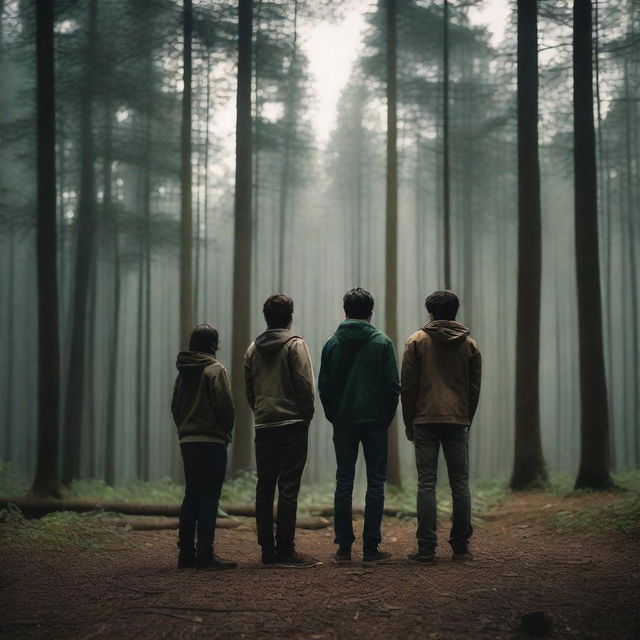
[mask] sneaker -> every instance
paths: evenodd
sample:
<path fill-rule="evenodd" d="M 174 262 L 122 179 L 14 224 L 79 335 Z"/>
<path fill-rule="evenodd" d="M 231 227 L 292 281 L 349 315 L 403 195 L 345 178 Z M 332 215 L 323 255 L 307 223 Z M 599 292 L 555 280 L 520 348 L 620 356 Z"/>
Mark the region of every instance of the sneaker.
<path fill-rule="evenodd" d="M 348 564 L 352 561 L 351 551 L 351 547 L 346 546 L 344 547 L 340 546 L 333 559 L 334 564 L 339 565 Z"/>
<path fill-rule="evenodd" d="M 196 564 L 196 569 L 221 570 L 237 569 L 237 563 L 233 561 L 223 559 L 215 555 L 204 558 L 198 558 Z"/>
<path fill-rule="evenodd" d="M 286 555 L 280 556 L 276 555 L 275 566 L 286 568 L 308 568 L 319 565 L 322 563 L 316 559 L 306 555 L 293 551 L 292 551 Z"/>
<path fill-rule="evenodd" d="M 178 569 L 191 569 L 196 567 L 196 558 L 194 553 L 193 555 L 180 552 L 178 556 Z"/>
<path fill-rule="evenodd" d="M 267 551 L 263 550 L 261 554 L 261 560 L 263 565 L 274 565 L 276 561 L 276 555 L 274 550 Z"/>
<path fill-rule="evenodd" d="M 383 563 L 387 561 L 391 558 L 391 554 L 387 552 L 381 551 L 377 549 L 373 550 L 364 550 L 363 555 L 363 565 L 375 565 Z"/>
<path fill-rule="evenodd" d="M 467 547 L 466 549 L 458 551 L 455 550 L 453 551 L 452 560 L 458 562 L 467 562 L 473 560 L 473 556 Z"/>
<path fill-rule="evenodd" d="M 421 551 L 419 550 L 415 553 L 411 554 L 407 556 L 409 561 L 418 564 L 426 565 L 435 563 L 435 555 L 433 552 Z"/>

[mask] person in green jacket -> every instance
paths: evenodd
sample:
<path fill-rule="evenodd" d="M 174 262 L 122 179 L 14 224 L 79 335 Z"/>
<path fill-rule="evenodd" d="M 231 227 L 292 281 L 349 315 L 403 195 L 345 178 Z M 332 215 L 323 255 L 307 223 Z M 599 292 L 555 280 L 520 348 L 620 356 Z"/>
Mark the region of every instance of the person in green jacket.
<path fill-rule="evenodd" d="M 189 350 L 178 353 L 176 366 L 178 373 L 175 383 L 171 407 L 179 438 L 185 478 L 185 493 L 180 514 L 178 568 L 221 569 L 235 568 L 236 563 L 220 559 L 214 554 L 213 547 L 217 510 L 227 463 L 227 449 L 234 423 L 234 409 L 229 381 L 225 368 L 215 357 L 218 347 L 218 331 L 209 324 L 201 324 L 194 329 L 190 337 Z M 197 544 L 193 543 L 197 528 Z"/>
<path fill-rule="evenodd" d="M 333 425 L 333 436 L 337 465 L 334 504 L 335 542 L 339 547 L 334 560 L 338 564 L 351 562 L 351 548 L 355 539 L 352 523 L 352 496 L 356 464 L 360 442 L 362 444 L 367 471 L 367 484 L 363 538 L 363 563 L 376 564 L 389 559 L 390 554 L 379 549 L 384 501 L 388 444 L 388 428 L 393 419 L 397 407 L 400 387 L 395 349 L 390 339 L 371 325 L 374 301 L 370 293 L 362 288 L 355 288 L 344 294 L 343 303 L 346 318 L 324 345 L 319 376 L 319 393 L 326 417 Z"/>

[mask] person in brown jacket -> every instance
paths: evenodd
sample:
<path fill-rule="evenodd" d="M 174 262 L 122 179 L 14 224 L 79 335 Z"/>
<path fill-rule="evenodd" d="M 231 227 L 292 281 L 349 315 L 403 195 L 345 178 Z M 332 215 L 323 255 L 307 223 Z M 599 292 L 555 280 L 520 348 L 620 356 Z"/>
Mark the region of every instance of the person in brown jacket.
<path fill-rule="evenodd" d="M 313 567 L 317 561 L 295 551 L 294 540 L 298 497 L 302 475 L 307 458 L 308 428 L 314 413 L 314 380 L 309 352 L 303 339 L 290 330 L 293 319 L 293 300 L 284 294 L 274 294 L 265 301 L 263 311 L 268 329 L 258 336 L 246 351 L 244 369 L 246 397 L 254 413 L 255 425 L 255 452 L 258 479 L 256 489 L 256 523 L 263 564 L 291 567 Z M 273 527 L 273 506 L 276 484 L 278 488 L 278 503 L 275 543 Z"/>
<path fill-rule="evenodd" d="M 414 443 L 418 476 L 417 508 L 418 522 L 417 534 L 418 552 L 409 556 L 409 560 L 420 563 L 432 563 L 435 559 L 437 514 L 435 494 L 439 448 L 441 444 L 447 465 L 453 503 L 452 525 L 449 538 L 454 560 L 471 559 L 468 544 L 472 534 L 468 458 L 468 441 L 469 431 L 479 400 L 481 376 L 481 356 L 477 343 L 470 337 L 468 328 L 454 320 L 460 304 L 457 297 L 452 291 L 435 291 L 426 300 L 425 305 L 431 321 L 408 338 L 404 351 L 401 372 L 401 402 L 407 438 Z"/>

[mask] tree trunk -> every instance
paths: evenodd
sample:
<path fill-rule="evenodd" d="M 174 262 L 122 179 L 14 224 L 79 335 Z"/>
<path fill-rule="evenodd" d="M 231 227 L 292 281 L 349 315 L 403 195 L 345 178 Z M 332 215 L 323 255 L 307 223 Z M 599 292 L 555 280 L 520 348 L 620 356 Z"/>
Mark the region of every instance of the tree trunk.
<path fill-rule="evenodd" d="M 449 126 L 449 5 L 448 0 L 444 0 L 443 13 L 443 218 L 444 236 L 443 240 L 444 278 L 444 289 L 450 289 L 452 285 L 451 280 L 451 250 L 450 227 L 450 149 Z"/>
<path fill-rule="evenodd" d="M 80 163 L 81 169 L 79 195 L 76 219 L 76 242 L 71 340 L 66 393 L 63 451 L 64 455 L 62 481 L 67 485 L 79 475 L 84 402 L 85 346 L 87 296 L 95 241 L 95 157 L 93 131 L 93 100 L 95 89 L 95 67 L 97 36 L 97 0 L 89 0 L 89 24 L 86 43 L 85 74 L 85 87 L 82 97 L 80 120 Z"/>
<path fill-rule="evenodd" d="M 539 393 L 539 379 L 541 268 L 541 222 L 540 179 L 538 149 L 538 78 L 537 3 L 530 0 L 518 0 L 518 92 L 517 99 L 518 121 L 518 290 L 516 344 L 515 435 L 514 462 L 510 485 L 513 490 L 522 490 L 545 485 L 547 477 L 542 451 L 540 428 Z M 564 425 L 556 425 L 559 430 Z"/>
<path fill-rule="evenodd" d="M 590 0 L 575 0 L 573 10 L 574 146 L 575 234 L 580 360 L 581 432 L 580 464 L 575 488 L 605 489 L 611 486 L 609 447 L 609 423 L 603 343 L 598 235 L 596 158 L 593 110 L 592 59 L 592 8 Z"/>
<path fill-rule="evenodd" d="M 385 330 L 396 349 L 398 340 L 397 319 L 397 249 L 398 227 L 398 177 L 397 154 L 397 86 L 396 69 L 397 65 L 396 0 L 386 0 L 387 48 L 386 90 L 387 104 L 387 135 L 386 200 L 385 289 Z M 401 482 L 398 443 L 397 423 L 395 417 L 389 430 L 388 475 L 389 484 L 401 488 Z"/>
<path fill-rule="evenodd" d="M 32 488 L 32 493 L 43 497 L 54 496 L 59 497 L 59 478 L 58 459 L 60 392 L 59 387 L 60 371 L 59 352 L 56 217 L 55 107 L 54 48 L 54 8 L 52 2 L 38 1 L 36 5 L 36 57 L 37 91 L 37 264 L 38 290 L 38 443 L 36 472 Z"/>
<path fill-rule="evenodd" d="M 239 0 L 238 25 L 238 63 L 235 190 L 234 207 L 234 253 L 232 363 L 232 391 L 236 412 L 234 444 L 231 471 L 235 472 L 251 467 L 251 415 L 244 391 L 243 371 L 245 351 L 250 342 L 252 233 L 251 225 L 252 211 L 252 126 L 251 117 L 252 43 L 252 0 Z"/>
<path fill-rule="evenodd" d="M 189 339 L 193 326 L 192 256 L 192 242 L 193 238 L 192 217 L 191 121 L 192 85 L 192 41 L 193 19 L 192 0 L 183 0 L 183 79 L 181 141 L 181 179 L 180 264 L 180 348 L 184 349 L 188 347 Z"/>

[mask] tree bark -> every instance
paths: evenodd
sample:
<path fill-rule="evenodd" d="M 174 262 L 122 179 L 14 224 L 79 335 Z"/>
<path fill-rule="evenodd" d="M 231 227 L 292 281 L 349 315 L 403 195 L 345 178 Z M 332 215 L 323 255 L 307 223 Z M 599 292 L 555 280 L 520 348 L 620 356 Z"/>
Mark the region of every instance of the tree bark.
<path fill-rule="evenodd" d="M 36 472 L 32 488 L 34 494 L 45 497 L 52 496 L 59 497 L 59 477 L 58 460 L 60 392 L 59 388 L 60 372 L 59 352 L 56 211 L 55 105 L 54 34 L 54 3 L 47 0 L 39 0 L 36 4 L 36 64 L 37 86 L 37 251 L 38 303 L 38 443 Z"/>
<path fill-rule="evenodd" d="M 444 236 L 443 240 L 444 278 L 444 289 L 450 289 L 452 285 L 451 280 L 451 250 L 450 227 L 450 146 L 449 125 L 450 121 L 449 114 L 449 5 L 448 0 L 444 0 L 443 11 L 443 222 Z"/>
<path fill-rule="evenodd" d="M 87 297 L 90 279 L 90 267 L 92 263 L 95 246 L 95 160 L 93 125 L 93 102 L 95 90 L 95 68 L 97 37 L 97 0 L 89 0 L 89 23 L 86 42 L 85 77 L 85 87 L 82 99 L 80 121 L 80 163 L 81 169 L 79 195 L 76 219 L 76 242 L 71 340 L 66 394 L 63 449 L 63 467 L 62 482 L 68 484 L 79 475 L 84 401 L 84 388 Z"/>
<path fill-rule="evenodd" d="M 518 91 L 517 100 L 518 122 L 518 285 L 516 347 L 515 432 L 514 464 L 510 485 L 513 490 L 522 490 L 546 485 L 547 477 L 541 444 L 539 398 L 540 309 L 541 283 L 541 222 L 540 177 L 538 151 L 538 54 L 537 31 L 537 3 L 530 0 L 518 0 Z"/>
<path fill-rule="evenodd" d="M 385 331 L 396 349 L 398 340 L 397 319 L 397 252 L 398 230 L 398 176 L 397 153 L 397 36 L 396 29 L 397 15 L 396 0 L 386 0 L 387 48 L 386 90 L 387 96 L 387 124 L 386 209 L 385 280 Z M 389 430 L 388 473 L 389 484 L 401 488 L 401 478 L 398 445 L 397 423 L 395 417 Z"/>
<path fill-rule="evenodd" d="M 592 57 L 592 6 L 590 0 L 575 0 L 573 8 L 574 149 L 575 225 L 575 243 L 578 301 L 578 317 L 580 356 L 581 435 L 580 464 L 575 486 L 579 488 L 605 489 L 611 486 L 609 442 L 609 423 L 605 366 L 604 362 L 598 239 L 596 158 L 593 112 Z"/>
<path fill-rule="evenodd" d="M 180 349 L 188 348 L 189 339 L 193 326 L 192 256 L 193 229 L 192 224 L 192 178 L 191 155 L 191 136 L 192 120 L 191 116 L 192 100 L 192 45 L 193 15 L 192 0 L 183 0 L 183 82 L 181 136 L 181 205 L 180 240 Z"/>
<path fill-rule="evenodd" d="M 245 395 L 243 378 L 244 354 L 250 340 L 250 329 L 252 234 L 251 226 L 252 212 L 252 133 L 251 110 L 252 51 L 252 0 L 239 0 L 237 110 L 236 133 L 236 165 L 234 211 L 235 222 L 234 227 L 233 317 L 232 354 L 232 393 L 236 411 L 234 443 L 231 471 L 236 472 L 251 467 L 251 415 Z"/>

